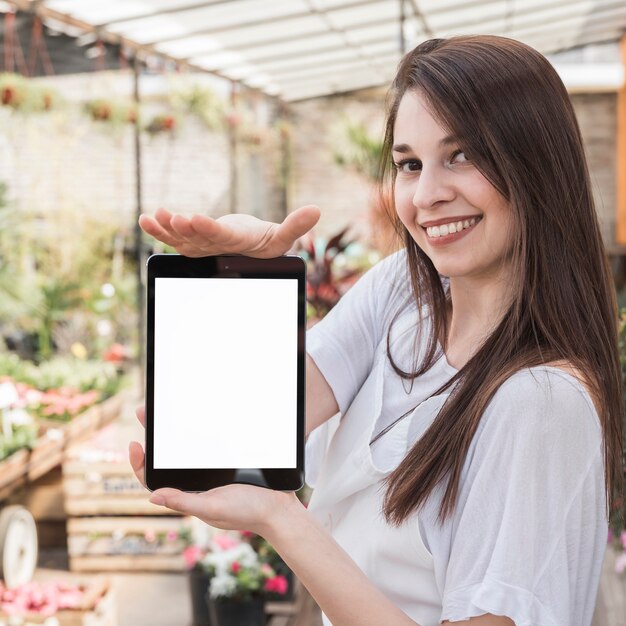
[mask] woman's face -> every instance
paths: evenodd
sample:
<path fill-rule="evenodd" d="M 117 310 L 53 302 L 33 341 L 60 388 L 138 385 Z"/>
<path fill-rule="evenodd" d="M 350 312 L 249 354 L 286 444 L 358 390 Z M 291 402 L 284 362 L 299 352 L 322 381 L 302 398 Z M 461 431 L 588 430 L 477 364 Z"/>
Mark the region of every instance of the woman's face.
<path fill-rule="evenodd" d="M 497 277 L 512 248 L 513 215 L 505 199 L 480 172 L 464 154 L 454 138 L 450 138 L 429 112 L 424 98 L 417 91 L 407 91 L 400 103 L 394 128 L 393 160 L 396 165 L 395 203 L 398 216 L 420 248 L 427 254 L 440 274 L 450 277 Z M 434 230 L 426 229 L 428 225 L 437 226 Z"/>

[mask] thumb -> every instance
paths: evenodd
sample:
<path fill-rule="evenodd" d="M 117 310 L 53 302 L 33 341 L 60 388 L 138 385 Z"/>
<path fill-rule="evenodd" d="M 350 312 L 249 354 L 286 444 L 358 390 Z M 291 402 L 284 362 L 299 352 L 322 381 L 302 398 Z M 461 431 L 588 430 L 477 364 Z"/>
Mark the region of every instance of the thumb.
<path fill-rule="evenodd" d="M 320 209 L 314 205 L 306 205 L 289 214 L 279 226 L 276 234 L 281 241 L 291 244 L 312 229 L 319 220 L 321 215 Z"/>
<path fill-rule="evenodd" d="M 203 496 L 205 494 L 195 493 L 189 493 L 171 488 L 164 488 L 154 491 L 149 500 L 150 502 L 157 505 L 164 506 L 172 510 L 198 517 L 207 513 L 206 500 Z"/>

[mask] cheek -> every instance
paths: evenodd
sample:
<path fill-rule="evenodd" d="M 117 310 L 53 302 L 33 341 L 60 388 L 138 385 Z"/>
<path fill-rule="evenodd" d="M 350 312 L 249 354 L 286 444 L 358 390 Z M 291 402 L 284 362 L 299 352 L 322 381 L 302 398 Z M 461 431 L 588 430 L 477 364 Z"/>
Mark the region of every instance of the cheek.
<path fill-rule="evenodd" d="M 409 230 L 413 231 L 415 228 L 416 210 L 412 201 L 413 195 L 411 190 L 407 185 L 396 184 L 394 191 L 394 199 L 396 212 L 400 220 Z"/>

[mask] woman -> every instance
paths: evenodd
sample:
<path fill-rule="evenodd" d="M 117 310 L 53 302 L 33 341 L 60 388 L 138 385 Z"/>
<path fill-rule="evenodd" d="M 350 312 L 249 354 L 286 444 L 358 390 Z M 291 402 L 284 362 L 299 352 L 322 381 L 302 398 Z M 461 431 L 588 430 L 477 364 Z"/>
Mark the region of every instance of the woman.
<path fill-rule="evenodd" d="M 465 36 L 424 42 L 403 58 L 390 92 L 380 187 L 405 248 L 372 268 L 307 336 L 307 434 L 307 482 L 315 487 L 308 511 L 292 495 L 237 484 L 198 495 L 165 489 L 154 492 L 151 501 L 198 517 L 219 528 L 254 530 L 271 542 L 321 606 L 326 624 L 347 626 L 419 624 L 425 626 L 468 620 L 473 625 L 572 626 L 591 624 L 606 542 L 609 510 L 621 492 L 623 396 L 617 345 L 617 302 L 594 208 L 580 133 L 568 95 L 556 72 L 544 57 L 519 41 L 493 36 Z M 278 226 L 237 214 L 218 219 L 173 216 L 164 211 L 140 220 L 143 230 L 189 256 L 235 252 L 264 258 L 284 254 L 320 217 L 316 207 L 302 207 Z M 130 451 L 132 465 L 141 480 L 144 451 L 134 442 Z M 343 417 L 333 434 L 328 421 L 339 410 Z"/>

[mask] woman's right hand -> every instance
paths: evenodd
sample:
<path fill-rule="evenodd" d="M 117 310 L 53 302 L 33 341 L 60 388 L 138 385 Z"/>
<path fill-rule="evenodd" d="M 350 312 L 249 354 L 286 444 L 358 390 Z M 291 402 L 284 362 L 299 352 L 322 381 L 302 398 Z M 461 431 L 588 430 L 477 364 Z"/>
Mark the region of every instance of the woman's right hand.
<path fill-rule="evenodd" d="M 221 217 L 216 220 L 204 215 L 195 215 L 188 217 L 170 213 L 164 209 L 159 209 L 153 217 L 144 214 L 139 217 L 139 225 L 148 235 L 175 248 L 179 254 L 190 257 L 198 257 L 222 254 L 238 254 L 260 258 L 271 258 L 283 255 L 293 246 L 297 239 L 313 228 L 320 218 L 320 209 L 312 204 L 300 208 L 289 214 L 281 224 L 261 220 L 253 216 L 244 214 L 229 214 Z"/>

